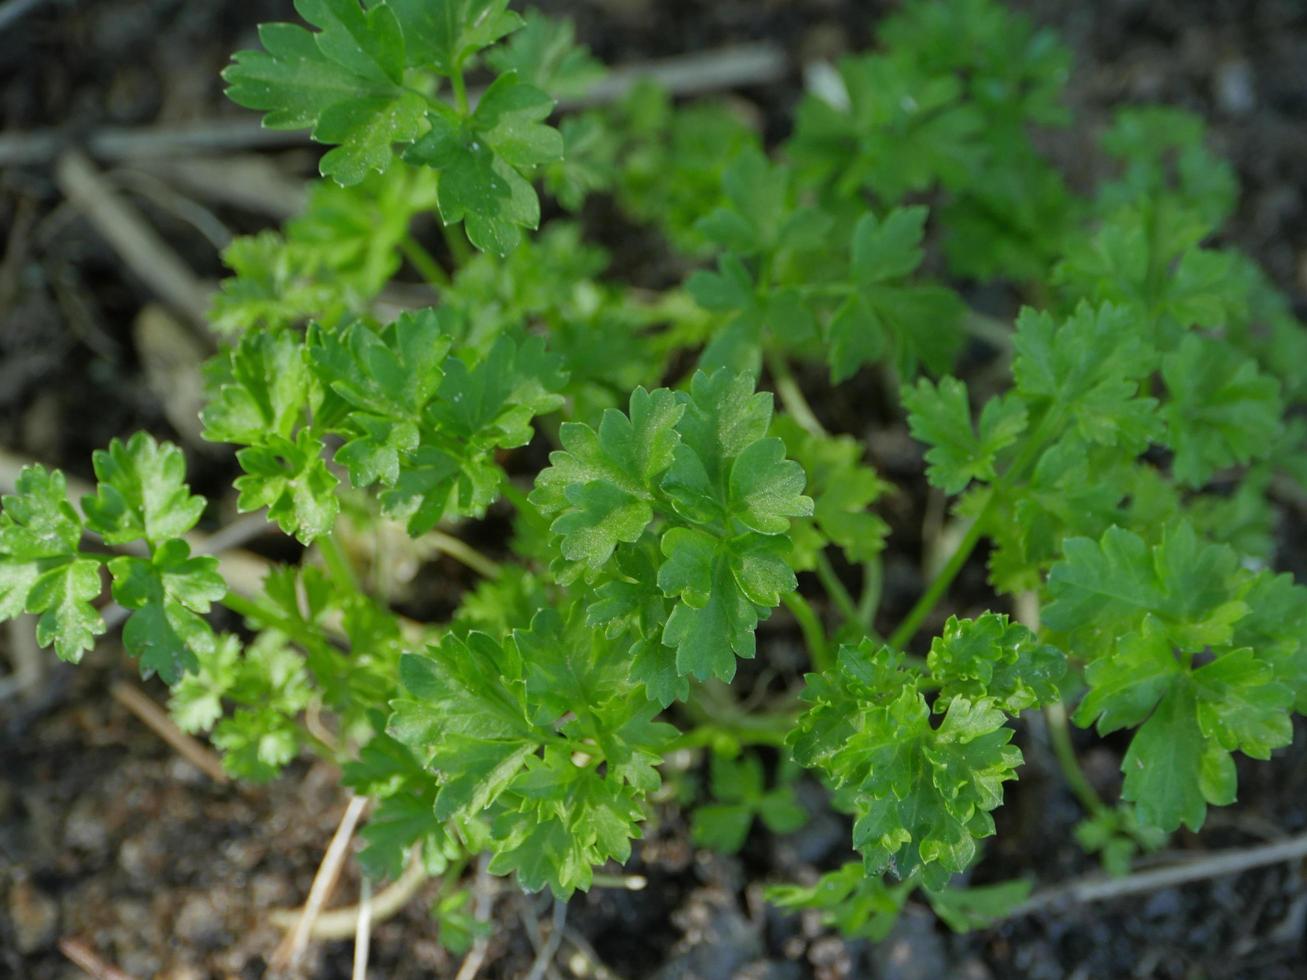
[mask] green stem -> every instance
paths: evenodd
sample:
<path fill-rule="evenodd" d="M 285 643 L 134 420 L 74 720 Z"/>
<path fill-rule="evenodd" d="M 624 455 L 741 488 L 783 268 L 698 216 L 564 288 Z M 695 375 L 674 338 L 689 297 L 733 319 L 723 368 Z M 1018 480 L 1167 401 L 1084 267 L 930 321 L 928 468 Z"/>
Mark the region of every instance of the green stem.
<path fill-rule="evenodd" d="M 453 68 L 450 78 L 457 108 L 461 115 L 466 116 L 471 112 L 463 72 L 463 67 L 461 63 L 456 63 Z"/>
<path fill-rule="evenodd" d="M 467 240 L 461 224 L 447 224 L 442 221 L 439 225 L 447 247 L 457 270 L 466 267 L 473 257 L 473 252 Z"/>
<path fill-rule="evenodd" d="M 438 531 L 430 531 L 426 536 L 439 550 L 486 578 L 497 579 L 502 575 L 502 567 L 497 563 L 457 537 Z"/>
<path fill-rule="evenodd" d="M 325 564 L 330 577 L 339 589 L 356 594 L 362 594 L 362 586 L 354 568 L 334 534 L 326 534 L 316 540 L 317 549 Z"/>
<path fill-rule="evenodd" d="M 911 639 L 959 573 L 979 541 L 997 500 L 1035 461 L 1043 447 L 1061 422 L 1061 412 L 1053 411 L 1045 415 L 1025 443 L 1019 455 L 991 487 L 988 499 L 963 536 L 949 560 L 888 640 L 889 645 L 900 650 Z"/>
<path fill-rule="evenodd" d="M 969 527 L 948 561 L 888 639 L 888 645 L 901 651 L 913 637 L 962 569 L 981 538 L 987 518 L 997 496 L 996 487 L 991 492 L 989 499 Z"/>
<path fill-rule="evenodd" d="M 824 437 L 829 434 L 815 414 L 795 379 L 783 355 L 771 350 L 765 350 L 764 355 L 767 366 L 772 376 L 776 391 L 785 409 L 804 430 L 817 437 Z"/>
<path fill-rule="evenodd" d="M 814 669 L 818 672 L 825 672 L 833 666 L 824 628 L 809 602 L 796 592 L 782 594 L 782 600 L 797 622 L 803 635 Z"/>
<path fill-rule="evenodd" d="M 1080 764 L 1073 745 L 1065 708 L 1062 702 L 1058 701 L 1045 707 L 1044 712 L 1051 745 L 1063 775 L 1073 793 L 1091 815 L 1096 816 L 1106 813 L 1109 809 L 1091 785 Z"/>
<path fill-rule="evenodd" d="M 450 287 L 451 283 L 449 276 L 432 255 L 410 234 L 406 234 L 400 241 L 400 248 L 405 257 L 433 290 L 442 291 Z"/>
<path fill-rule="evenodd" d="M 880 559 L 872 559 L 863 563 L 863 571 L 862 588 L 858 603 L 859 620 L 869 632 L 874 632 L 873 627 L 875 616 L 880 604 L 883 582 L 883 567 Z"/>
<path fill-rule="evenodd" d="M 858 608 L 848 590 L 838 576 L 825 551 L 817 551 L 815 570 L 824 588 L 846 621 L 852 623 L 862 625 L 863 621 Z"/>
<path fill-rule="evenodd" d="M 306 628 L 304 624 L 273 612 L 249 598 L 234 592 L 229 592 L 219 603 L 243 619 L 256 621 L 266 627 L 280 631 L 306 650 L 319 650 L 328 645 L 323 637 Z"/>

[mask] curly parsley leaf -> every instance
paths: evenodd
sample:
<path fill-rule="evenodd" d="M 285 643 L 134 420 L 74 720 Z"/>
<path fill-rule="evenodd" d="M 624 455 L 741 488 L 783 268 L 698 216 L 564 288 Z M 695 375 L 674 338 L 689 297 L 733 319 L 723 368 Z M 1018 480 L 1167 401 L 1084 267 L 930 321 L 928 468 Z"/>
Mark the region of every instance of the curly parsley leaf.
<path fill-rule="evenodd" d="M 13 619 L 25 613 L 37 614 L 36 640 L 43 648 L 53 645 L 60 659 L 77 664 L 106 626 L 92 602 L 103 592 L 98 562 L 80 557 L 79 549 L 83 523 L 67 497 L 66 479 L 59 470 L 49 471 L 39 465 L 24 466 L 15 485 L 16 492 L 0 502 L 0 620 Z"/>
<path fill-rule="evenodd" d="M 922 262 L 921 242 L 927 211 L 923 206 L 894 209 L 881 221 L 869 213 L 860 218 L 853 232 L 849 278 L 851 290 L 828 324 L 830 375 L 837 382 L 848 379 L 863 365 L 879 361 L 889 353 L 901 374 L 914 375 L 921 365 L 936 373 L 948 369 L 959 344 L 964 305 L 955 293 L 946 287 L 903 282 Z"/>
<path fill-rule="evenodd" d="M 944 377 L 938 384 L 923 378 L 913 387 L 904 386 L 901 398 L 909 411 L 908 424 L 913 437 L 930 445 L 925 455 L 929 482 L 950 494 L 959 493 L 974 480 L 990 482 L 997 477 L 996 462 L 1001 452 L 1014 444 L 1027 427 L 1027 411 L 1023 402 L 1017 398 L 993 396 L 985 405 L 977 422 L 973 424 L 966 383 L 952 377 Z"/>
<path fill-rule="evenodd" d="M 227 95 L 239 105 L 266 112 L 264 126 L 276 129 L 311 129 L 314 140 L 336 146 L 320 160 L 321 173 L 347 185 L 359 183 L 371 171 L 383 171 L 391 160 L 394 143 L 410 143 L 423 133 L 426 99 L 404 85 L 405 35 L 390 5 L 376 4 L 364 11 L 356 0 L 296 0 L 296 10 L 317 32 L 289 23 L 262 24 L 259 33 L 264 49 L 238 52 L 223 75 L 228 84 Z"/>
<path fill-rule="evenodd" d="M 1002 783 L 1014 779 L 1023 755 L 1010 743 L 1014 731 L 1006 725 L 1007 716 L 993 699 L 954 696 L 936 726 L 916 676 L 903 669 L 900 655 L 866 641 L 859 647 L 842 647 L 835 670 L 829 675 L 810 675 L 803 699 L 809 704 L 788 740 L 800 764 L 822 768 L 836 787 L 849 793 L 856 814 L 852 842 L 863 854 L 866 873 L 879 874 L 893 867 L 904 879 L 918 874 L 927 887 L 942 887 L 952 873 L 963 871 L 976 855 L 976 840 L 995 833 L 991 811 L 1002 803 Z"/>
<path fill-rule="evenodd" d="M 537 167 L 563 158 L 563 140 L 559 131 L 543 123 L 553 111 L 554 101 L 547 94 L 520 81 L 515 74 L 504 74 L 494 81 L 471 114 L 462 118 L 451 113 L 433 112 L 428 115 L 431 130 L 405 153 L 406 160 L 431 166 L 442 172 L 436 195 L 444 224 L 464 223 L 470 241 L 482 250 L 503 256 L 509 253 L 521 242 L 521 228 L 536 229 L 540 221 L 539 201 L 529 179 Z"/>
<path fill-rule="evenodd" d="M 186 464 L 182 451 L 174 445 L 157 443 L 148 433 L 138 432 L 125 443 L 117 439 L 112 440 L 107 450 L 98 450 L 93 455 L 93 464 L 98 482 L 97 493 L 83 500 L 87 527 L 102 536 L 106 543 L 114 545 L 144 539 L 154 548 L 167 540 L 183 536 L 194 527 L 204 510 L 205 502 L 202 497 L 191 495 L 185 482 Z"/>
<path fill-rule="evenodd" d="M 185 672 L 198 670 L 201 658 L 212 654 L 216 641 L 211 627 L 204 618 L 213 603 L 222 599 L 227 591 L 215 558 L 207 556 L 191 557 L 189 546 L 182 540 L 170 540 L 155 550 L 149 559 L 123 555 L 109 562 L 115 600 L 131 612 L 125 624 L 123 634 L 124 645 L 130 655 L 139 658 L 143 677 L 157 673 L 168 685 L 178 682 Z"/>
<path fill-rule="evenodd" d="M 1059 698 L 1059 684 L 1066 671 L 1066 656 L 1051 644 L 1041 643 L 1029 629 L 1001 614 L 986 613 L 975 619 L 960 620 L 950 616 L 941 635 L 933 640 L 927 659 L 928 670 L 941 684 L 940 698 L 946 703 L 959 695 L 974 701 L 980 698 L 991 698 L 1007 713 L 1015 715 L 1028 708 L 1052 703 Z"/>

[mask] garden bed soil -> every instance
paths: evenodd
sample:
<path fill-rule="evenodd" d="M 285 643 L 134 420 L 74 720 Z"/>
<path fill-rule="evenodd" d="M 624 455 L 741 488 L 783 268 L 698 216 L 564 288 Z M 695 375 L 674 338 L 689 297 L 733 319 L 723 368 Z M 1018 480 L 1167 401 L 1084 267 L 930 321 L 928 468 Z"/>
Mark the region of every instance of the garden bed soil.
<path fill-rule="evenodd" d="M 133 667 L 109 639 L 77 670 L 50 662 L 38 687 L 0 702 L 0 976 L 41 979 L 78 975 L 57 945 L 72 936 L 133 977 L 258 977 L 279 938 L 266 912 L 301 902 L 345 804 L 335 772 L 301 762 L 268 787 L 217 785 L 177 756 L 107 693 Z M 1307 887 L 1301 866 L 1283 865 L 1091 907 L 1051 910 L 968 935 L 953 935 L 915 906 L 882 944 L 844 941 L 809 916 L 786 916 L 761 900 L 763 883 L 802 878 L 847 859 L 847 825 L 826 814 L 789 838 L 756 831 L 739 857 L 721 858 L 695 850 L 679 814 L 660 808 L 628 869 L 649 881 L 642 892 L 600 888 L 572 900 L 558 973 L 599 963 L 621 977 L 881 977 L 893 980 L 943 977 L 1302 977 L 1307 959 Z M 1077 56 L 1071 96 L 1079 123 L 1053 144 L 1076 182 L 1091 182 L 1102 162 L 1092 143 L 1111 106 L 1158 100 L 1196 110 L 1211 121 L 1213 142 L 1237 167 L 1244 192 L 1227 240 L 1251 253 L 1307 313 L 1307 9 L 1293 0 L 1070 4 L 1025 0 L 1017 5 L 1064 36 Z M 136 317 L 150 296 L 95 233 L 61 201 L 48 166 L 0 172 L 0 227 L 9 231 L 0 271 L 0 447 L 88 476 L 90 451 L 141 426 L 176 440 L 167 407 L 149 380 Z M 237 114 L 221 97 L 217 74 L 233 49 L 252 44 L 254 23 L 290 17 L 290 2 L 187 3 L 182 0 L 106 0 L 91 5 L 48 0 L 0 34 L 0 122 L 5 132 L 57 125 L 73 140 L 99 124 L 138 126 Z M 581 37 L 611 64 L 760 39 L 781 43 L 800 60 L 864 46 L 884 5 L 848 0 L 576 0 L 543 5 L 576 18 Z M 1036 737 L 1021 731 L 1029 765 L 1009 798 L 977 882 L 1030 874 L 1047 884 L 1093 869 L 1070 836 L 1080 813 Z M 1307 828 L 1307 739 L 1300 728 L 1294 747 L 1241 769 L 1239 807 L 1214 813 L 1200 838 L 1182 832 L 1172 846 L 1183 853 L 1256 843 Z M 814 399 L 824 415 L 869 438 L 870 456 L 889 479 L 922 488 L 918 454 L 891 419 L 867 419 L 875 392 L 830 389 L 813 376 Z M 372 977 L 452 976 L 459 963 L 439 946 L 423 900 L 373 930 Z M 484 976 L 522 977 L 535 957 L 527 923 L 548 922 L 548 900 L 499 887 Z M 891 620 L 915 592 L 924 494 L 895 503 L 885 613 Z M 181 257 L 203 278 L 222 274 L 213 247 L 148 193 L 143 207 Z M 741 94 L 757 103 L 770 135 L 781 136 L 800 89 L 795 79 Z M 1280 564 L 1307 576 L 1307 533 L 1302 510 L 1283 513 Z M 350 976 L 350 942 L 314 944 L 307 972 L 325 978 Z M 222 456 L 195 452 L 196 488 L 220 496 L 230 485 L 230 463 Z M 1118 745 L 1109 742 L 1085 752 L 1087 769 L 1106 794 L 1116 792 Z M 977 561 L 955 589 L 957 609 L 988 601 Z M 786 657 L 788 632 L 776 624 L 764 635 L 763 656 Z M 294 150 L 276 157 L 289 175 L 307 176 L 311 156 Z M 237 211 L 219 215 L 236 232 L 254 231 L 267 218 Z M 22 625 L 0 636 L 0 662 L 17 663 Z M 353 901 L 358 879 L 350 866 L 335 900 Z"/>

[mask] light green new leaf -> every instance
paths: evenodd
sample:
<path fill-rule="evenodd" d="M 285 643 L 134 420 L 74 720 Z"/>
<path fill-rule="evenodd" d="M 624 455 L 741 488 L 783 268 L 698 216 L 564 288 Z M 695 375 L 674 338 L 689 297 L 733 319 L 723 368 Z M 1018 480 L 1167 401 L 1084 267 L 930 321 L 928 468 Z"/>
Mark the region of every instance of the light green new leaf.
<path fill-rule="evenodd" d="M 83 524 L 67 498 L 66 478 L 59 470 L 49 471 L 38 465 L 24 466 L 16 482 L 16 492 L 0 502 L 0 620 L 12 619 L 25 613 L 39 614 L 36 632 L 40 646 L 54 646 L 59 658 L 76 664 L 106 626 L 92 603 L 102 592 L 98 563 L 78 557 Z"/>
<path fill-rule="evenodd" d="M 1001 614 L 986 613 L 975 619 L 949 618 L 941 635 L 933 640 L 927 659 L 928 670 L 942 687 L 936 710 L 958 695 L 973 700 L 991 698 L 1013 716 L 1028 708 L 1051 703 L 1059 698 L 1059 684 L 1066 671 L 1066 657 L 1059 649 L 1040 641 L 1029 629 Z"/>
<path fill-rule="evenodd" d="M 97 450 L 93 455 L 93 464 L 99 484 L 95 495 L 86 497 L 83 502 L 88 528 L 100 534 L 108 544 L 120 544 L 144 538 L 154 548 L 167 540 L 181 537 L 193 528 L 204 510 L 205 502 L 202 497 L 191 495 L 185 482 L 186 462 L 181 449 L 169 443 L 157 443 L 148 433 L 138 432 L 125 444 L 117 439 L 112 440 L 107 450 Z"/>

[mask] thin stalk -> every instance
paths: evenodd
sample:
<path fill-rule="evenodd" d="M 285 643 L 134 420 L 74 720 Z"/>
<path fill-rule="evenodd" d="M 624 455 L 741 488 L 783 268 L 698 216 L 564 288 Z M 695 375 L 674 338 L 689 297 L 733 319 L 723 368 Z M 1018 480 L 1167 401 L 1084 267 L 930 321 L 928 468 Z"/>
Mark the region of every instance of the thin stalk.
<path fill-rule="evenodd" d="M 815 571 L 824 588 L 846 621 L 852 623 L 861 625 L 863 621 L 858 608 L 849 592 L 839 577 L 825 552 L 820 550 L 816 556 Z"/>
<path fill-rule="evenodd" d="M 804 430 L 817 437 L 824 437 L 828 435 L 827 430 L 815 414 L 794 377 L 784 357 L 775 351 L 765 350 L 764 355 L 767 366 L 773 378 L 777 393 L 785 409 Z"/>
<path fill-rule="evenodd" d="M 814 670 L 824 672 L 833 666 L 825 632 L 820 620 L 808 602 L 796 592 L 782 594 L 782 600 L 795 619 L 802 633 Z"/>
<path fill-rule="evenodd" d="M 484 577 L 490 579 L 498 579 L 502 574 L 502 568 L 499 564 L 457 537 L 434 529 L 425 536 L 438 550 L 448 555 Z"/>
<path fill-rule="evenodd" d="M 450 78 L 455 100 L 459 113 L 465 116 L 469 113 L 470 106 L 463 71 L 463 67 L 460 62 L 454 66 Z"/>
<path fill-rule="evenodd" d="M 442 291 L 450 287 L 451 283 L 449 275 L 431 254 L 410 234 L 406 234 L 400 241 L 400 251 L 433 290 Z"/>
<path fill-rule="evenodd" d="M 446 224 L 441 222 L 439 226 L 450 254 L 457 269 L 465 267 L 471 260 L 473 256 L 471 247 L 466 238 L 461 224 Z"/>
<path fill-rule="evenodd" d="M 330 577 L 340 589 L 357 594 L 362 594 L 362 587 L 357 574 L 335 534 L 328 534 L 318 538 L 316 544 Z"/>
<path fill-rule="evenodd" d="M 958 575 L 978 543 L 996 501 L 1035 461 L 1039 452 L 1060 423 L 1061 413 L 1054 411 L 1044 416 L 1019 455 L 991 487 L 988 499 L 963 536 L 951 557 L 888 640 L 889 645 L 900 650 L 913 636 Z"/>
<path fill-rule="evenodd" d="M 948 561 L 888 639 L 888 644 L 895 649 L 903 649 L 907 642 L 912 639 L 923 622 L 946 592 L 969 558 L 981 538 L 988 513 L 997 495 L 991 493 L 990 499 L 969 527 Z"/>
<path fill-rule="evenodd" d="M 328 645 L 323 638 L 306 628 L 303 624 L 269 610 L 253 600 L 234 592 L 229 592 L 219 603 L 244 619 L 257 621 L 269 628 L 275 629 L 283 633 L 306 650 L 319 650 Z"/>
<path fill-rule="evenodd" d="M 1065 708 L 1062 702 L 1058 701 L 1046 706 L 1043 710 L 1052 748 L 1064 777 L 1073 793 L 1091 815 L 1098 816 L 1108 811 L 1108 807 L 1093 788 L 1079 762 L 1072 740 Z"/>
<path fill-rule="evenodd" d="M 883 567 L 880 559 L 872 559 L 863 563 L 862 587 L 858 603 L 859 620 L 869 632 L 873 632 L 872 627 L 881 598 L 883 583 Z"/>

